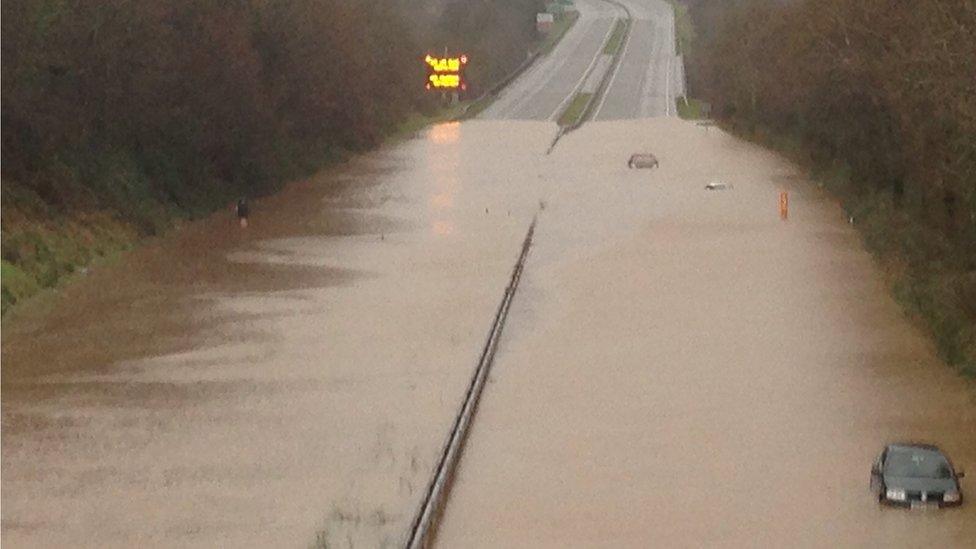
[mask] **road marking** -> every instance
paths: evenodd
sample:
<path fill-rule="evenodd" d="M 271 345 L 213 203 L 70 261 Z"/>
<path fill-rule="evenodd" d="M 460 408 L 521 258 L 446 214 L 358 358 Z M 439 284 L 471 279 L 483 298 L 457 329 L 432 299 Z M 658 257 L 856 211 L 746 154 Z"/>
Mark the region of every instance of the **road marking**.
<path fill-rule="evenodd" d="M 614 68 L 607 86 L 602 95 L 593 116 L 593 120 L 598 120 L 599 115 L 607 98 L 610 93 L 620 67 L 624 64 L 626 57 L 633 29 L 634 20 L 632 19 L 630 23 L 625 41 L 624 47 L 620 55 L 620 59 Z"/>
<path fill-rule="evenodd" d="M 570 94 L 561 101 L 555 110 L 546 120 L 555 121 L 563 110 L 566 104 L 574 98 L 596 63 L 601 56 L 612 33 L 616 23 L 616 19 L 610 19 L 611 23 L 602 43 L 587 69 L 573 88 Z"/>
<path fill-rule="evenodd" d="M 550 81 L 545 75 L 552 76 L 573 59 L 571 55 L 564 55 L 554 60 L 552 54 L 561 47 L 567 48 L 570 52 L 580 47 L 589 30 L 601 20 L 599 19 L 585 20 L 581 14 L 580 18 L 550 53 L 545 56 L 523 75 L 529 91 L 509 98 L 505 96 L 506 106 L 497 108 L 496 119 L 508 119 L 512 117 L 517 117 L 517 112 L 524 108 Z M 516 88 L 513 81 L 504 92 L 509 97 Z M 549 63 L 553 65 L 552 70 L 544 71 Z"/>
<path fill-rule="evenodd" d="M 671 102 L 670 98 L 671 88 L 671 80 L 672 62 L 673 56 L 668 55 L 668 62 L 666 72 L 666 81 L 664 98 L 665 100 L 666 114 L 667 118 L 671 116 Z"/>

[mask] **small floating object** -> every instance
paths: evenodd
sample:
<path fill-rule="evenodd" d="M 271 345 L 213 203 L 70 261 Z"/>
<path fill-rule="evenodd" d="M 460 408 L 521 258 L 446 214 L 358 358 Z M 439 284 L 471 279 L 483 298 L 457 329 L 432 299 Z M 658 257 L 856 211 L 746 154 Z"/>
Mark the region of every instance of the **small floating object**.
<path fill-rule="evenodd" d="M 724 183 L 722 182 L 715 181 L 708 183 L 705 187 L 706 190 L 730 190 L 734 187 L 730 184 Z"/>

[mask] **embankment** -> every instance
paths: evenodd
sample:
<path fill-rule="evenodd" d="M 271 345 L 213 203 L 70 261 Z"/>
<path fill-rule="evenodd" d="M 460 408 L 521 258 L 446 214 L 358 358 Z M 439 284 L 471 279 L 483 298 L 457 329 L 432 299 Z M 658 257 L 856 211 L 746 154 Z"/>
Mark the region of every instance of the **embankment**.
<path fill-rule="evenodd" d="M 447 48 L 471 53 L 470 92 L 475 95 L 518 65 L 538 42 L 533 15 L 543 7 L 538 0 L 467 2 L 440 0 L 348 3 L 340 0 L 280 2 L 89 2 L 70 4 L 48 0 L 3 3 L 2 12 L 2 303 L 3 311 L 104 257 L 110 257 L 145 238 L 230 205 L 238 196 L 261 196 L 352 153 L 374 147 L 403 128 L 438 112 L 439 102 L 424 94 L 418 52 Z"/>
<path fill-rule="evenodd" d="M 842 202 L 850 221 L 860 229 L 866 246 L 873 252 L 889 274 L 892 291 L 908 312 L 928 326 L 943 359 L 971 375 L 976 374 L 976 79 L 976 32 L 976 5 L 965 0 L 946 0 L 896 5 L 881 0 L 775 1 L 726 2 L 715 0 L 685 0 L 694 23 L 694 45 L 686 55 L 691 93 L 712 103 L 712 114 L 730 129 L 781 151 L 809 167 L 819 181 Z"/>

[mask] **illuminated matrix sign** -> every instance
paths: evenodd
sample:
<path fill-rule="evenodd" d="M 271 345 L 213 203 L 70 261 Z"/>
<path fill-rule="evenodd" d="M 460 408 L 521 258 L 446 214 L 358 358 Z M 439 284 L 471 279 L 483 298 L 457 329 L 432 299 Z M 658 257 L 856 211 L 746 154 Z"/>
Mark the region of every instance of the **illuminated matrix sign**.
<path fill-rule="evenodd" d="M 467 86 L 463 76 L 463 70 L 468 61 L 468 57 L 464 53 L 457 57 L 448 57 L 440 58 L 427 55 L 425 61 L 427 68 L 427 80 L 425 86 L 427 90 L 456 91 L 465 91 Z"/>

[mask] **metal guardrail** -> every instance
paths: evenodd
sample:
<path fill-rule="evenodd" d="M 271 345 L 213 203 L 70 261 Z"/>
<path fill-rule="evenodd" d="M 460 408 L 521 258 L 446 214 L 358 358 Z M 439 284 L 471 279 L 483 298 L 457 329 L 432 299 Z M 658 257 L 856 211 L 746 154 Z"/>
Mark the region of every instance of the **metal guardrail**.
<path fill-rule="evenodd" d="M 477 98 L 464 108 L 464 111 L 456 118 L 460 120 L 469 118 L 468 112 L 471 107 L 488 98 L 496 95 L 530 67 L 541 57 L 550 53 L 552 48 L 547 51 L 540 49 L 533 52 L 517 67 L 499 81 L 494 84 Z M 572 24 L 556 42 L 554 46 L 558 44 L 572 28 Z"/>
<path fill-rule="evenodd" d="M 465 106 L 463 111 L 456 119 L 463 120 L 469 117 L 468 113 L 471 107 L 490 97 L 497 95 L 500 91 L 531 66 L 542 55 L 542 51 L 537 51 L 529 55 L 526 60 L 498 82 L 493 85 L 476 99 L 469 104 Z"/>
<path fill-rule="evenodd" d="M 421 505 L 413 522 L 406 545 L 407 549 L 420 549 L 430 547 L 441 515 L 449 493 L 454 474 L 461 457 L 466 439 L 491 366 L 511 303 L 518 285 L 531 244 L 537 220 L 536 216 L 530 225 L 522 246 L 521 252 L 513 270 L 510 280 L 496 314 L 476 368 L 463 400 L 462 405 L 454 421 Z"/>

